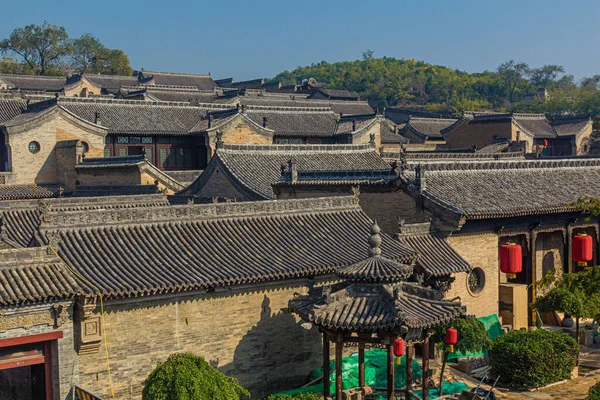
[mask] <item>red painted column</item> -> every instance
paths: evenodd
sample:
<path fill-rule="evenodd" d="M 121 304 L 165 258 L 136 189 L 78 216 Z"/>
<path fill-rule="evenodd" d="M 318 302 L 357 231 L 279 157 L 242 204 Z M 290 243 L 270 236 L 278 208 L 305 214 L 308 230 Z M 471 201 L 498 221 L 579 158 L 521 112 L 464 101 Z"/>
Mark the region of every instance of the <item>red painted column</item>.
<path fill-rule="evenodd" d="M 53 390 L 52 367 L 52 352 L 51 350 L 52 342 L 47 340 L 44 344 L 44 356 L 45 378 L 45 384 L 46 400 L 53 400 Z"/>

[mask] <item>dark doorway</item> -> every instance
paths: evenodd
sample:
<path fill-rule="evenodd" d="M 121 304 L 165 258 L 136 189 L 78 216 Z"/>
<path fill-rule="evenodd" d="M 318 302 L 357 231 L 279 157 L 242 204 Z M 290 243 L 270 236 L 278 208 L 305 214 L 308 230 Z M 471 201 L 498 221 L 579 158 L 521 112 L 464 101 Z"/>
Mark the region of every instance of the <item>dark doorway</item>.
<path fill-rule="evenodd" d="M 128 149 L 128 154 L 129 156 L 136 155 L 140 155 L 144 154 L 144 151 L 143 146 L 129 146 Z"/>

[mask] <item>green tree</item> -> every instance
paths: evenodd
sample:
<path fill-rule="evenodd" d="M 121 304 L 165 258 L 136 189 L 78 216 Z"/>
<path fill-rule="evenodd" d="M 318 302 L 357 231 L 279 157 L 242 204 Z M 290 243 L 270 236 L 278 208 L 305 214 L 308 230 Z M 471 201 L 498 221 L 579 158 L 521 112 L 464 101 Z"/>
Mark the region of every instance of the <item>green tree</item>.
<path fill-rule="evenodd" d="M 83 35 L 79 38 L 73 41 L 73 51 L 71 56 L 74 68 L 80 73 L 94 72 L 104 63 L 107 57 L 108 50 L 105 46 L 101 44 L 99 40 L 92 35 L 88 33 Z"/>
<path fill-rule="evenodd" d="M 33 70 L 41 75 L 45 75 L 51 68 L 57 66 L 67 54 L 71 53 L 72 45 L 65 28 L 56 25 L 48 24 L 46 21 L 41 25 L 30 24 L 23 28 L 18 28 L 14 30 L 8 38 L 0 41 L 0 51 L 4 54 L 14 54 L 18 56 Z"/>
<path fill-rule="evenodd" d="M 515 62 L 514 59 L 501 64 L 496 71 L 501 75 L 511 103 L 514 101 L 515 94 L 519 88 L 520 89 L 526 86 L 527 82 L 525 76 L 530 72 L 529 67 L 526 63 L 520 62 Z"/>
<path fill-rule="evenodd" d="M 106 56 L 106 59 L 102 67 L 101 73 L 112 75 L 120 75 L 131 76 L 133 72 L 130 63 L 128 56 L 121 50 L 113 49 L 115 50 L 109 50 Z"/>
<path fill-rule="evenodd" d="M 236 379 L 225 375 L 209 365 L 202 357 L 187 353 L 172 354 L 164 363 L 159 363 L 155 370 L 145 379 L 142 395 L 143 400 L 184 400 L 203 399 L 226 400 L 238 400 L 244 396 L 249 396 L 249 392 L 238 384 Z"/>
<path fill-rule="evenodd" d="M 452 327 L 458 330 L 458 335 L 457 344 L 453 346 L 455 351 L 459 351 L 464 354 L 470 352 L 480 352 L 489 349 L 491 345 L 491 341 L 483 323 L 474 318 L 468 319 L 456 319 L 449 323 L 438 327 L 434 334 L 434 338 L 436 345 L 443 353 L 442 357 L 443 361 L 441 370 L 440 387 L 439 395 L 442 396 L 443 377 L 449 353 L 450 347 L 446 343 L 446 332 L 448 328 Z"/>
<path fill-rule="evenodd" d="M 562 312 L 575 317 L 576 325 L 576 338 L 579 339 L 580 323 L 580 319 L 585 318 L 592 318 L 597 319 L 600 315 L 600 267 L 590 267 L 578 272 L 562 274 L 560 277 L 556 278 L 554 272 L 551 272 L 535 285 L 539 288 L 543 288 L 552 285 L 554 286 L 542 296 L 537 299 L 533 305 L 539 312 L 550 312 L 555 311 Z"/>
<path fill-rule="evenodd" d="M 97 38 L 88 33 L 83 35 L 78 39 L 74 40 L 73 45 L 73 52 L 71 58 L 76 69 L 80 73 L 96 73 L 112 75 L 131 75 L 133 71 L 130 66 L 129 57 L 121 50 L 115 50 L 106 48 Z"/>
<path fill-rule="evenodd" d="M 530 79 L 531 83 L 537 88 L 543 88 L 547 89 L 551 87 L 556 81 L 559 75 L 565 73 L 564 67 L 557 65 L 545 65 L 538 68 L 531 69 L 530 74 Z"/>

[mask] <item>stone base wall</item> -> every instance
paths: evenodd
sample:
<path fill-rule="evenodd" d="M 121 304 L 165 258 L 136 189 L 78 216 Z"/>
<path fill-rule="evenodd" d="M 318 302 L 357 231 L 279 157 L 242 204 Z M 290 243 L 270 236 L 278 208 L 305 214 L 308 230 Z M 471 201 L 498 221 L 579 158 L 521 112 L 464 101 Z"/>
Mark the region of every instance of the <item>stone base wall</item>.
<path fill-rule="evenodd" d="M 307 288 L 297 284 L 289 287 L 278 286 L 267 290 L 232 291 L 222 294 L 209 294 L 185 297 L 181 296 L 160 299 L 149 297 L 142 300 L 110 301 L 105 303 L 105 324 L 111 363 L 112 378 L 116 398 L 140 399 L 143 382 L 158 363 L 166 360 L 169 355 L 179 352 L 190 352 L 201 356 L 225 374 L 236 377 L 242 386 L 251 391 L 253 399 L 261 399 L 276 391 L 298 387 L 305 383 L 310 371 L 321 364 L 321 336 L 316 328 L 309 330 L 302 328 L 300 319 L 285 310 L 294 292 L 305 293 Z M 99 351 L 93 354 L 80 355 L 79 385 L 104 398 L 111 398 L 106 367 L 103 361 L 104 349 L 101 345 Z"/>

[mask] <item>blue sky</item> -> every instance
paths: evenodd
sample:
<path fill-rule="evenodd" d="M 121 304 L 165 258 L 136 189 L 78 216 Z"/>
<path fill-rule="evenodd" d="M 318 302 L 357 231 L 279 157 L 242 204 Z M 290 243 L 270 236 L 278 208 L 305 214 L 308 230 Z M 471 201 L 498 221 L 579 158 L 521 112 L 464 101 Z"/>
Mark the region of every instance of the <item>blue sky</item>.
<path fill-rule="evenodd" d="M 98 37 L 107 47 L 123 49 L 129 56 L 132 68 L 195 73 L 210 73 L 215 78 L 233 77 L 237 80 L 272 76 L 281 71 L 324 60 L 330 62 L 359 59 L 363 50 L 372 49 L 376 57 L 412 58 L 473 72 L 496 68 L 501 62 L 511 59 L 528 62 L 533 67 L 551 63 L 562 65 L 578 79 L 600 73 L 600 52 L 597 47 L 600 36 L 600 0 L 559 1 L 555 0 L 445 0 L 345 1 L 331 0 L 292 2 L 284 0 L 156 1 L 107 0 L 99 1 L 30 0 L 23 2 L 0 0 L 0 38 L 7 37 L 14 28 L 45 21 L 64 26 L 73 38 L 88 32 Z"/>

